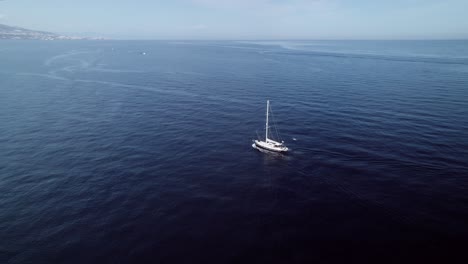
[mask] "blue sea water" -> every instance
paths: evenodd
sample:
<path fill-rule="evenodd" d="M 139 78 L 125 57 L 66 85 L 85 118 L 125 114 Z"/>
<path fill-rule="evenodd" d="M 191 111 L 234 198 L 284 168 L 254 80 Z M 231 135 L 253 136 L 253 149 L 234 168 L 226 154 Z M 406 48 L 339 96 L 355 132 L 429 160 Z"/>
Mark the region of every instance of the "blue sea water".
<path fill-rule="evenodd" d="M 0 263 L 243 263 L 404 262 L 462 257 L 468 242 L 468 41 L 77 41 L 0 41 Z M 271 100 L 275 119 L 282 138 L 291 149 L 289 155 L 271 155 L 252 149 L 251 140 L 262 134 L 266 99 Z"/>

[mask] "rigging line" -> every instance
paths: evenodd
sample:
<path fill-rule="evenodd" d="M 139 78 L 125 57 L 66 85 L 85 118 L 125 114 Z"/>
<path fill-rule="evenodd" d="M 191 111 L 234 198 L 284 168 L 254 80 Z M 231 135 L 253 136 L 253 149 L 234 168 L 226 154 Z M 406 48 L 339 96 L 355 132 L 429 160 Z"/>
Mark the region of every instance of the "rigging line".
<path fill-rule="evenodd" d="M 273 111 L 270 105 L 270 110 L 272 117 L 274 125 L 274 127 L 276 132 L 277 138 L 280 140 L 278 141 L 283 141 L 281 137 L 276 124 L 276 120 L 274 116 Z"/>
<path fill-rule="evenodd" d="M 259 140 L 261 140 L 257 129 L 256 131 L 258 141 Z"/>

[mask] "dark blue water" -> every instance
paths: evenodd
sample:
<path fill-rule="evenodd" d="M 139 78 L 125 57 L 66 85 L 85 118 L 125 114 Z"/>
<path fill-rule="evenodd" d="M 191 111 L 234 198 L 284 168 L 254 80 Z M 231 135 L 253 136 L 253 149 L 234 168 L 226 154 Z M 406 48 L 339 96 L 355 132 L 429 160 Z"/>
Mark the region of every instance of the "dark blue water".
<path fill-rule="evenodd" d="M 0 45 L 0 263 L 222 263 L 367 262 L 429 260 L 462 257 L 468 243 L 468 41 L 339 41 L 261 42 L 142 42 L 135 41 L 64 42 L 2 41 Z M 286 156 L 270 155 L 254 150 L 250 142 L 264 126 L 265 101 L 271 99 L 277 125 L 283 138 L 292 151 Z"/>

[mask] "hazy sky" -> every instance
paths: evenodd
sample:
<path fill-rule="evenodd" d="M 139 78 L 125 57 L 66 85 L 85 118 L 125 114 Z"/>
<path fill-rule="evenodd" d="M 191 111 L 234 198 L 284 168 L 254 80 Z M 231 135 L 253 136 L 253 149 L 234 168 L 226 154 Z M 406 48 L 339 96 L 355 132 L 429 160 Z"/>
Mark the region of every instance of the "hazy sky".
<path fill-rule="evenodd" d="M 129 39 L 352 39 L 427 39 L 468 38 L 468 0 L 132 0 L 0 0 L 0 23 L 53 32 L 82 35 L 101 35 L 107 37 Z"/>

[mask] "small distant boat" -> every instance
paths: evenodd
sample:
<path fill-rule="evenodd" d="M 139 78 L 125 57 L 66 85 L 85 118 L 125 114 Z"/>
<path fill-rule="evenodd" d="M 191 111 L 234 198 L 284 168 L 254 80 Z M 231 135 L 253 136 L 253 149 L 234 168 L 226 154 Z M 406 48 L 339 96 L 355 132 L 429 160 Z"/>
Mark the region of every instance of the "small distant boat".
<path fill-rule="evenodd" d="M 267 102 L 266 118 L 265 133 L 265 140 L 263 141 L 259 139 L 260 140 L 254 140 L 254 145 L 253 143 L 252 147 L 257 148 L 259 148 L 275 152 L 287 152 L 288 148 L 284 145 L 284 141 L 279 142 L 271 139 L 269 137 L 269 128 L 270 130 L 269 121 L 270 103 L 268 99 Z"/>

